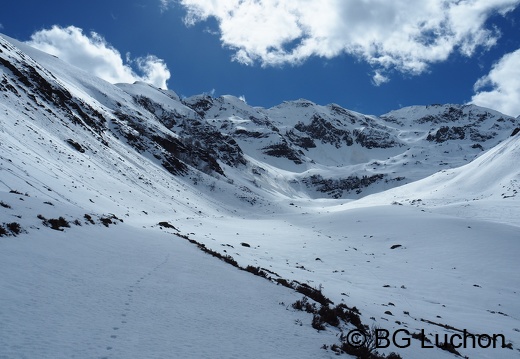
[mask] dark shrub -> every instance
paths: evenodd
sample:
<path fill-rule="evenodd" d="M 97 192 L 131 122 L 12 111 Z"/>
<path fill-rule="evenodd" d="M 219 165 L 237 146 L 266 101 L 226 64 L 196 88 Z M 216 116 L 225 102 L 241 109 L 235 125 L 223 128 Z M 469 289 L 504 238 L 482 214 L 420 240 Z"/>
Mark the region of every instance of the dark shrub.
<path fill-rule="evenodd" d="M 303 311 L 303 309 L 305 305 L 308 301 L 306 297 L 304 297 L 300 300 L 297 300 L 296 302 L 292 304 L 292 307 L 297 310 Z"/>
<path fill-rule="evenodd" d="M 13 222 L 11 223 L 6 224 L 7 229 L 15 236 L 21 233 L 21 227 L 19 223 Z"/>
<path fill-rule="evenodd" d="M 430 339 L 425 335 L 423 331 L 417 333 L 413 333 L 412 332 L 411 337 L 417 340 L 419 340 L 424 343 L 426 342 L 431 343 Z"/>
<path fill-rule="evenodd" d="M 279 284 L 288 288 L 291 288 L 292 290 L 293 287 L 287 280 L 282 278 L 277 278 L 279 279 L 276 279 L 277 284 Z"/>
<path fill-rule="evenodd" d="M 256 267 L 249 265 L 244 269 L 247 271 L 257 276 L 263 277 L 264 278 L 268 278 L 268 274 L 264 271 L 259 268 L 261 267 Z"/>
<path fill-rule="evenodd" d="M 1 207 L 10 209 L 11 207 L 11 206 L 7 204 L 2 201 L 0 201 L 0 205 Z"/>
<path fill-rule="evenodd" d="M 319 310 L 318 313 L 320 315 L 323 322 L 327 323 L 332 326 L 337 327 L 339 326 L 340 322 L 337 313 L 336 308 L 331 309 L 329 306 L 324 306 L 322 305 Z"/>
<path fill-rule="evenodd" d="M 57 218 L 59 219 L 49 219 L 46 221 L 49 226 L 50 224 L 51 229 L 56 230 L 63 231 L 62 227 L 66 228 L 70 228 L 69 222 L 62 217 Z"/>
<path fill-rule="evenodd" d="M 314 314 L 317 312 L 315 303 L 312 304 L 308 302 L 308 298 L 304 296 L 301 300 L 297 300 L 296 302 L 292 304 L 292 307 L 297 310 L 304 311 L 308 313 L 312 313 Z"/>
<path fill-rule="evenodd" d="M 321 330 L 325 330 L 325 328 L 324 323 L 320 315 L 315 314 L 313 317 L 312 323 L 312 327 L 317 330 L 319 331 Z"/>
<path fill-rule="evenodd" d="M 85 214 L 84 217 L 89 223 L 94 224 L 95 224 L 95 223 L 91 216 L 87 214 Z"/>
<path fill-rule="evenodd" d="M 441 349 L 449 352 L 456 355 L 460 356 L 460 353 L 458 352 L 453 344 L 447 342 L 443 343 L 440 343 L 436 346 Z"/>
<path fill-rule="evenodd" d="M 374 326 L 371 328 L 366 327 L 358 330 L 362 333 L 363 338 L 363 342 L 359 346 L 353 345 L 348 341 L 353 339 L 347 335 L 346 337 L 342 335 L 341 338 L 342 344 L 341 349 L 346 353 L 355 356 L 360 359 L 382 359 L 386 357 L 380 354 L 376 351 L 377 343 L 377 337 L 376 333 L 378 328 Z"/>
<path fill-rule="evenodd" d="M 342 303 L 341 303 L 333 309 L 335 314 L 338 318 L 343 320 L 344 322 L 349 323 L 353 325 L 357 328 L 364 331 L 365 329 L 362 324 L 359 310 L 355 306 L 351 308 Z"/>
<path fill-rule="evenodd" d="M 392 352 L 385 358 L 390 359 L 402 359 L 402 358 L 399 354 Z"/>
<path fill-rule="evenodd" d="M 341 347 L 341 350 L 347 354 L 348 354 L 360 359 L 371 359 L 373 358 L 372 354 L 370 350 L 364 346 L 358 347 L 351 345 L 350 343 L 344 342 Z"/>
<path fill-rule="evenodd" d="M 106 217 L 101 217 L 100 220 L 101 222 L 105 227 L 109 227 L 110 224 L 113 224 L 112 220 L 110 218 Z"/>
<path fill-rule="evenodd" d="M 325 306 L 329 304 L 335 304 L 329 299 L 322 293 L 321 288 L 320 289 L 314 288 L 311 287 L 306 284 L 300 284 L 296 289 L 296 291 L 302 294 L 307 296 L 317 302 Z"/>

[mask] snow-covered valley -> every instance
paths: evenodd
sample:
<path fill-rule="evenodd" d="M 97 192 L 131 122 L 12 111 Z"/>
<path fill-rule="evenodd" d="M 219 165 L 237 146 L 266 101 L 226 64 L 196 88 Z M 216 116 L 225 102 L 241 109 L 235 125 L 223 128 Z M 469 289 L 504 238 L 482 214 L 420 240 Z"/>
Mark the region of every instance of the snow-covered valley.
<path fill-rule="evenodd" d="M 431 342 L 413 338 L 407 347 L 403 337 L 388 348 L 376 348 L 380 355 L 398 354 L 403 358 L 450 358 L 457 354 L 428 346 L 465 331 L 474 335 L 502 335 L 507 348 L 452 347 L 468 358 L 519 358 L 520 354 L 520 210 L 517 193 L 520 189 L 520 153 L 519 120 L 487 109 L 466 105 L 436 105 L 401 109 L 379 117 L 350 112 L 336 105 L 320 106 L 304 100 L 287 102 L 271 109 L 255 108 L 232 96 L 179 98 L 175 93 L 157 89 L 143 83 L 111 85 L 13 39 L 0 36 L 0 358 L 335 358 L 345 334 L 360 328 L 424 334 Z M 352 320 L 333 325 L 319 312 L 320 302 L 309 313 L 292 305 L 303 298 L 302 287 L 325 295 L 331 308 L 341 304 L 362 321 L 361 326 Z M 312 318 L 321 315 L 324 330 L 317 330 Z M 266 275 L 267 280 L 239 268 Z"/>

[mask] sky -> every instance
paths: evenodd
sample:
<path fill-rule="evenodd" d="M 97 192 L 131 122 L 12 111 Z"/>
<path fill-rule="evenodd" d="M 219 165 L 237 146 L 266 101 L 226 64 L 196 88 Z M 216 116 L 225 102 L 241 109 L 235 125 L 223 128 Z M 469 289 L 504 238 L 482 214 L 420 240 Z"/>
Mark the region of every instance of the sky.
<path fill-rule="evenodd" d="M 112 83 L 142 81 L 174 91 L 182 97 L 204 93 L 216 96 L 228 94 L 243 98 L 248 104 L 268 108 L 289 100 L 303 98 L 322 105 L 333 103 L 361 113 L 379 115 L 405 106 L 441 103 L 473 103 L 514 116 L 520 116 L 520 0 L 320 0 L 231 0 L 225 1 L 203 0 L 51 0 L 18 0 L 3 3 L 0 15 L 0 32 L 53 54 Z"/>

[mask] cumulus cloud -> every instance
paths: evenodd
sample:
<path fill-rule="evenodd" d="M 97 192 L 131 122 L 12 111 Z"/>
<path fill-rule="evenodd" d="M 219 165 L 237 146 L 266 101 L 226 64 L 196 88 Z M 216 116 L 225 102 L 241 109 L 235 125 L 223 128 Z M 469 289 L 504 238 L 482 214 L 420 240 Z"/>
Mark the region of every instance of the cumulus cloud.
<path fill-rule="evenodd" d="M 379 86 L 390 81 L 390 79 L 389 77 L 384 75 L 379 71 L 375 71 L 375 73 L 373 76 L 373 83 L 375 86 Z"/>
<path fill-rule="evenodd" d="M 264 66 L 301 63 L 311 56 L 330 58 L 346 53 L 366 61 L 376 69 L 374 83 L 379 84 L 389 81 L 383 72 L 392 69 L 411 74 L 419 74 L 427 70 L 429 64 L 446 60 L 455 50 L 470 57 L 478 47 L 489 48 L 495 44 L 499 36 L 498 30 L 486 28 L 486 20 L 497 13 L 504 14 L 512 10 L 519 4 L 520 0 L 348 0 L 323 0 L 319 1 L 305 0 L 233 0 L 225 1 L 203 0 L 178 0 L 186 9 L 185 24 L 191 25 L 212 17 L 218 21 L 222 44 L 234 50 L 234 60 L 248 65 L 259 63 Z"/>
<path fill-rule="evenodd" d="M 114 83 L 122 82 L 127 83 L 132 83 L 136 81 L 144 81 L 162 89 L 167 89 L 167 82 L 170 77 L 170 72 L 165 62 L 153 55 L 131 59 L 128 54 L 125 64 L 118 50 L 113 47 L 99 34 L 91 31 L 90 36 L 84 34 L 82 29 L 72 26 L 64 28 L 55 25 L 51 29 L 45 29 L 34 33 L 28 43 L 29 45 L 56 56 L 65 61 L 75 66 L 85 70 L 109 82 Z"/>
<path fill-rule="evenodd" d="M 520 49 L 515 51 L 504 56 L 494 65 L 489 74 L 479 79 L 475 84 L 474 89 L 476 93 L 472 98 L 471 102 L 477 105 L 494 109 L 506 114 L 513 116 L 519 116 L 520 114 L 520 55 Z"/>

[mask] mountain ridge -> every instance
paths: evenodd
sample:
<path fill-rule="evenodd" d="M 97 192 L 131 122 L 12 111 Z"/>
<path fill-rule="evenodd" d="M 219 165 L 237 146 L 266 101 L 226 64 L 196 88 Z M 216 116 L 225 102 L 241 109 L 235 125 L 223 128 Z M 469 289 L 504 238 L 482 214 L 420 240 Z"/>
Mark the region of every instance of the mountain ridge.
<path fill-rule="evenodd" d="M 101 138 L 104 132 L 123 138 L 139 153 L 146 150 L 173 174 L 186 173 L 188 167 L 225 176 L 225 167 L 234 167 L 247 164 L 244 154 L 271 167 L 273 172 L 288 170 L 293 173 L 284 180 L 306 189 L 301 195 L 314 197 L 355 198 L 423 178 L 445 167 L 456 167 L 476 157 L 481 151 L 492 147 L 505 139 L 519 123 L 514 118 L 472 105 L 445 105 L 415 106 L 390 112 L 379 117 L 360 114 L 333 104 L 322 106 L 307 100 L 288 101 L 268 109 L 250 106 L 238 98 L 229 95 L 213 98 L 207 95 L 198 95 L 181 99 L 172 91 L 164 91 L 142 83 L 118 85 L 119 93 L 109 85 L 84 74 L 77 79 L 72 70 L 55 58 L 12 40 L 53 70 L 58 66 L 61 74 L 67 74 L 64 83 L 69 83 L 80 99 L 79 105 L 69 90 L 61 90 L 58 81 L 53 85 L 52 77 L 46 80 L 39 76 L 39 68 L 30 63 L 21 65 L 30 72 L 28 76 L 14 69 L 22 85 L 47 88 L 46 93 L 41 92 L 42 101 L 52 102 L 52 96 L 62 99 L 61 107 L 74 122 L 78 118 L 69 112 L 74 111 Z M 407 173 L 405 166 L 411 163 L 408 159 L 416 157 L 414 173 Z M 247 177 L 259 183 L 263 181 L 248 172 Z M 11 67 L 9 60 L 3 59 L 4 66 Z M 15 88 L 12 83 L 2 91 Z M 30 82 L 38 77 L 39 85 Z M 102 84 L 103 91 L 94 89 Z"/>

